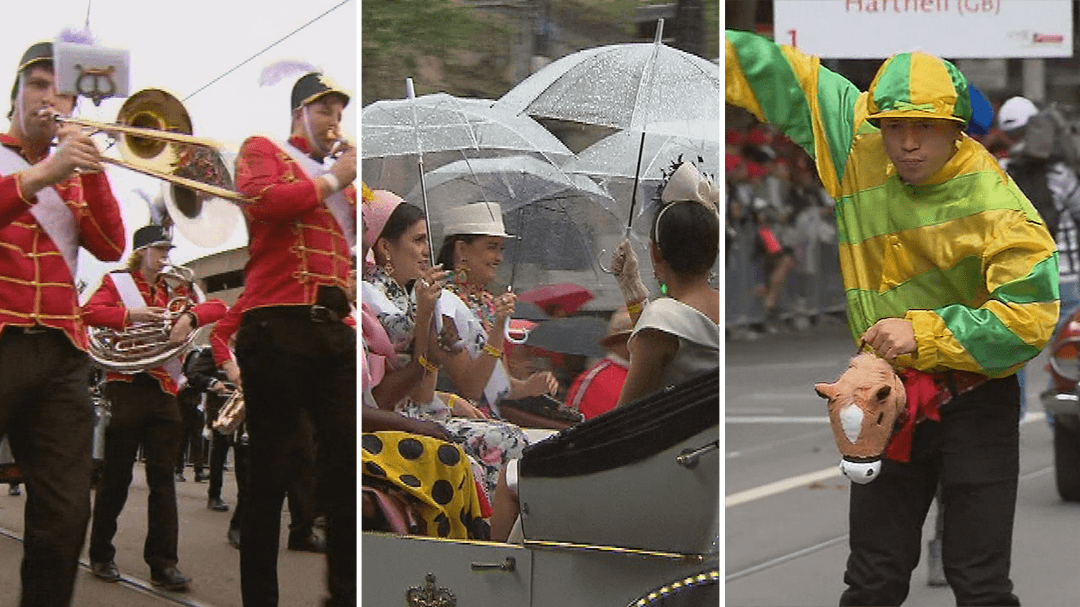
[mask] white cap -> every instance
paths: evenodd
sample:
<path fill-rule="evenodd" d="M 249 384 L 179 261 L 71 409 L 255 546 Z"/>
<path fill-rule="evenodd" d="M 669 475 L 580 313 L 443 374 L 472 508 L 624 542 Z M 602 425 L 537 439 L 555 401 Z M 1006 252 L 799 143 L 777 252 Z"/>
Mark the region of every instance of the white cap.
<path fill-rule="evenodd" d="M 998 114 L 998 124 L 1001 129 L 1005 131 L 1011 131 L 1025 126 L 1032 117 L 1039 113 L 1037 106 L 1030 100 L 1024 97 L 1016 96 L 1005 101 L 1000 108 Z"/>

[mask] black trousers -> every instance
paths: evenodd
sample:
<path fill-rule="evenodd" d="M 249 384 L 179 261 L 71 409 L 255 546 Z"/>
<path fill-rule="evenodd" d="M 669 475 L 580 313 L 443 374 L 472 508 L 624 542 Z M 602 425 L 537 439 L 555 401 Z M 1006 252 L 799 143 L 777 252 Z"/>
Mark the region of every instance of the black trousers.
<path fill-rule="evenodd" d="M 21 606 L 70 606 L 90 510 L 92 408 L 89 391 L 90 362 L 86 354 L 76 349 L 62 332 L 55 330 L 28 332 L 13 327 L 5 329 L 0 337 L 0 435 L 7 433 L 15 459 L 27 474 L 24 519 L 24 550 L 21 568 Z"/>
<path fill-rule="evenodd" d="M 106 383 L 105 395 L 112 405 L 112 417 L 106 432 L 106 451 L 101 477 L 95 494 L 89 551 L 90 561 L 107 562 L 113 560 L 116 552 L 113 541 L 117 528 L 117 519 L 126 502 L 139 446 L 143 448 L 147 484 L 149 488 L 148 511 L 148 527 L 143 556 L 152 570 L 160 570 L 177 565 L 178 521 L 174 474 L 175 458 L 180 437 L 180 414 L 175 397 L 163 391 L 156 380 L 145 373 L 138 373 L 131 383 L 115 381 Z"/>
<path fill-rule="evenodd" d="M 304 306 L 256 308 L 244 313 L 237 339 L 236 350 L 245 393 L 250 450 L 250 465 L 241 530 L 241 587 L 245 607 L 278 605 L 277 563 L 282 505 L 290 480 L 303 472 L 299 463 L 307 447 L 300 419 L 306 410 L 315 428 L 318 502 L 326 507 L 329 606 L 356 604 L 356 330 L 340 322 L 312 316 Z"/>
<path fill-rule="evenodd" d="M 181 416 L 181 436 L 178 446 L 176 465 L 176 473 L 183 473 L 185 466 L 185 454 L 189 455 L 187 460 L 191 462 L 195 473 L 201 475 L 205 462 L 202 431 L 203 425 L 203 414 L 197 410 L 201 400 L 201 392 L 186 387 L 177 394 L 177 400 Z"/>
<path fill-rule="evenodd" d="M 993 380 L 941 407 L 941 422 L 923 421 L 916 426 L 910 463 L 884 462 L 880 476 L 866 485 L 851 484 L 849 521 L 851 550 L 844 579 L 848 587 L 840 598 L 840 605 L 900 605 L 908 594 L 911 574 L 921 558 L 921 530 L 940 480 L 944 513 L 942 556 L 946 578 L 953 590 L 957 606 L 1007 606 L 1020 604 L 1009 578 L 1013 527 L 1019 472 L 1019 387 L 1015 376 Z"/>
<path fill-rule="evenodd" d="M 314 449 L 300 462 L 301 470 L 290 482 L 286 490 L 287 506 L 290 514 L 289 533 L 290 537 L 306 538 L 312 532 L 316 515 Z M 220 452 L 220 459 L 223 463 L 229 447 L 233 447 L 237 491 L 236 502 L 230 522 L 230 528 L 240 529 L 243 513 L 250 457 L 247 438 L 240 438 L 239 434 L 227 436 L 214 432 L 214 446 L 211 451 L 211 467 L 215 459 L 215 453 Z M 220 497 L 223 472 L 219 472 L 218 480 L 215 485 L 214 472 L 211 470 L 209 497 Z M 310 422 L 307 432 L 311 432 Z"/>
<path fill-rule="evenodd" d="M 233 446 L 233 435 L 226 435 L 212 430 L 210 442 L 210 451 L 208 463 L 209 480 L 208 497 L 214 499 L 220 499 L 223 480 L 224 466 L 229 448 Z M 206 393 L 206 426 L 210 427 L 217 416 L 226 399 L 218 394 Z"/>

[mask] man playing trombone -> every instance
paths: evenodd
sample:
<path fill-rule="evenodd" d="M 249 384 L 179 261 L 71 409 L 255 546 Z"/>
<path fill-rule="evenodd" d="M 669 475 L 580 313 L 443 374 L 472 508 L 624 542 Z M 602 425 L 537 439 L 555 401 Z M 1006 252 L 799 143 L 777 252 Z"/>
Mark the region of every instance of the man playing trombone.
<path fill-rule="evenodd" d="M 311 73 L 298 79 L 291 92 L 292 129 L 287 142 L 277 143 L 259 135 L 244 141 L 237 159 L 236 188 L 252 201 L 243 207 L 249 234 L 250 259 L 245 270 L 245 306 L 235 346 L 246 403 L 251 462 L 241 534 L 241 587 L 245 607 L 278 605 L 277 564 L 282 502 L 291 476 L 299 473 L 293 457 L 302 444 L 298 420 L 306 409 L 315 425 L 319 502 L 326 505 L 329 605 L 354 605 L 356 601 L 356 330 L 344 322 L 350 311 L 347 290 L 355 233 L 356 209 L 356 149 L 347 149 L 326 171 L 322 164 L 340 138 L 338 127 L 349 96 L 321 74 Z"/>
<path fill-rule="evenodd" d="M 104 465 L 93 508 L 89 553 L 92 575 L 107 582 L 119 581 L 120 574 L 114 560 L 116 550 L 113 543 L 118 517 L 126 501 L 138 449 L 141 443 L 145 456 L 145 473 L 149 489 L 148 512 L 148 529 L 143 556 L 150 568 L 152 584 L 173 591 L 187 590 L 189 580 L 177 569 L 178 519 L 173 469 L 181 432 L 181 418 L 176 396 L 182 381 L 181 353 L 177 352 L 162 363 L 150 363 L 134 373 L 111 371 L 106 375 L 105 395 L 112 405 L 112 417 L 106 432 Z M 160 332 L 168 330 L 167 344 L 181 344 L 197 327 L 220 320 L 226 313 L 225 303 L 215 299 L 196 303 L 172 318 L 169 309 L 172 297 L 191 297 L 186 286 L 170 288 L 164 275 L 171 240 L 159 225 L 147 225 L 136 231 L 133 240 L 133 251 L 126 269 L 108 274 L 83 308 L 87 325 L 120 331 L 137 326 L 146 327 L 161 326 Z M 135 347 L 143 338 L 116 334 L 117 344 L 126 339 Z M 171 351 L 167 345 L 161 344 L 162 353 Z M 132 360 L 132 366 L 137 368 L 138 360 Z"/>
<path fill-rule="evenodd" d="M 89 390 L 90 362 L 86 354 L 87 338 L 80 313 L 75 283 L 78 248 L 82 246 L 101 261 L 118 261 L 124 250 L 124 230 L 120 209 L 100 164 L 100 155 L 93 141 L 76 127 L 58 128 L 52 112 L 71 113 L 76 99 L 55 94 L 52 43 L 42 42 L 29 47 L 21 59 L 12 92 L 9 131 L 0 136 L 0 280 L 0 435 L 7 433 L 17 461 L 27 474 L 21 605 L 69 606 L 90 511 L 92 408 Z M 59 146 L 49 155 L 53 138 L 59 138 Z"/>

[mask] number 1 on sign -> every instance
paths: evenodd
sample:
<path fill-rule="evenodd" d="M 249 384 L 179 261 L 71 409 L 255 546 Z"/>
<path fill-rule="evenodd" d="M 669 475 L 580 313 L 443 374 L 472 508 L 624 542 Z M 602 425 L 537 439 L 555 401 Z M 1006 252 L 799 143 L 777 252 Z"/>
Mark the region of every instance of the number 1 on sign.
<path fill-rule="evenodd" d="M 793 47 L 797 47 L 797 29 L 790 29 L 786 31 L 790 36 L 790 45 Z"/>

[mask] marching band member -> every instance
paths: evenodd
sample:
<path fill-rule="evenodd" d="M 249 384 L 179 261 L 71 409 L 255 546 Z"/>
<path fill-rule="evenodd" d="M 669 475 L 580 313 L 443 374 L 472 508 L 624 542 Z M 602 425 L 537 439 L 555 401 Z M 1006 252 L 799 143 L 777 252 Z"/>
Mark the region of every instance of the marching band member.
<path fill-rule="evenodd" d="M 302 411 L 309 413 L 316 429 L 318 487 L 332 487 L 319 500 L 326 505 L 330 605 L 356 604 L 356 330 L 344 321 L 351 314 L 347 291 L 356 233 L 356 149 L 346 150 L 326 171 L 322 164 L 331 151 L 349 95 L 319 73 L 308 73 L 294 84 L 291 97 L 292 124 L 288 142 L 278 143 L 257 135 L 245 141 L 237 159 L 236 188 L 253 202 L 243 207 L 249 234 L 249 259 L 244 276 L 246 304 L 235 345 L 246 402 L 251 463 L 241 534 L 241 583 L 244 606 L 278 605 L 277 562 L 281 507 L 290 478 L 300 473 L 293 457 L 300 441 Z"/>
<path fill-rule="evenodd" d="M 290 521 L 287 546 L 289 550 L 326 553 L 325 540 L 314 530 L 316 515 L 315 490 L 315 471 L 313 430 L 309 415 L 301 415 L 298 419 L 303 428 L 291 453 L 297 472 L 289 480 L 286 492 Z M 246 303 L 242 294 L 221 320 L 214 325 L 210 335 L 211 365 L 230 382 L 242 390 L 241 377 L 234 353 L 235 338 Z M 236 508 L 230 521 L 227 538 L 231 546 L 239 548 L 246 490 L 249 455 L 247 440 L 224 435 L 214 429 L 215 450 L 221 442 L 225 445 L 220 454 L 211 456 L 223 464 L 228 445 L 232 445 L 234 449 L 237 490 Z M 221 405 L 207 408 L 207 426 L 211 425 L 220 414 Z M 216 487 L 220 497 L 221 478 L 212 481 L 211 491 Z"/>
<path fill-rule="evenodd" d="M 144 448 L 147 483 L 149 487 L 148 530 L 143 557 L 151 569 L 151 584 L 175 591 L 187 590 L 189 580 L 177 568 L 178 520 L 173 468 L 180 438 L 180 413 L 176 399 L 182 378 L 181 357 L 174 357 L 161 365 L 132 375 L 110 372 L 106 375 L 105 395 L 112 404 L 112 419 L 106 431 L 106 452 L 102 475 L 94 503 L 89 552 L 93 576 L 110 583 L 121 579 L 114 558 L 116 551 L 112 541 L 117 529 L 117 519 L 125 504 L 139 446 Z M 133 240 L 133 251 L 126 269 L 108 274 L 83 308 L 87 325 L 120 330 L 140 322 L 163 322 L 166 318 L 166 307 L 171 297 L 187 295 L 185 287 L 170 289 L 161 273 L 166 264 L 171 240 L 159 225 L 147 225 L 136 231 Z M 207 300 L 183 312 L 176 320 L 169 337 L 170 343 L 182 343 L 197 327 L 220 320 L 226 312 L 226 306 L 220 300 Z"/>
<path fill-rule="evenodd" d="M 92 409 L 88 383 L 91 363 L 85 352 L 88 343 L 80 313 L 75 282 L 78 247 L 84 247 L 100 261 L 119 261 L 124 249 L 124 230 L 119 206 L 113 195 L 94 142 L 75 127 L 58 128 L 51 112 L 71 113 L 76 99 L 55 93 L 52 44 L 44 41 L 33 45 L 22 56 L 11 96 L 10 129 L 0 137 L 0 278 L 0 435 L 7 434 L 17 461 L 28 474 L 20 605 L 69 605 L 90 511 Z M 50 156 L 49 152 L 54 136 L 61 142 Z"/>

